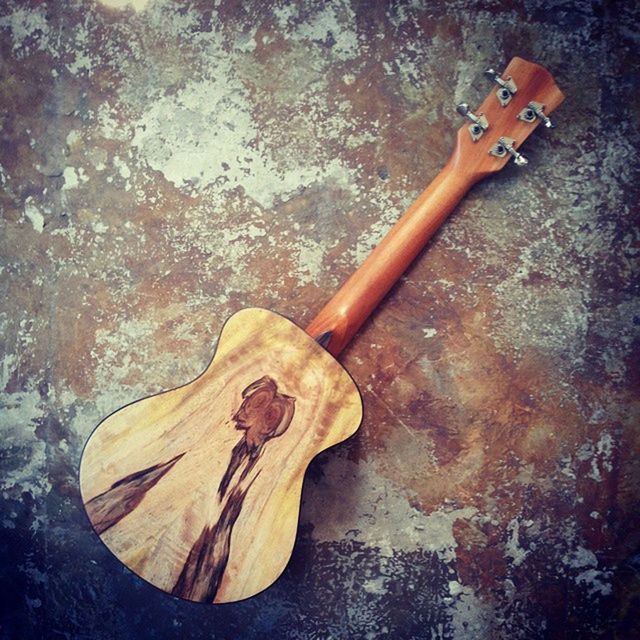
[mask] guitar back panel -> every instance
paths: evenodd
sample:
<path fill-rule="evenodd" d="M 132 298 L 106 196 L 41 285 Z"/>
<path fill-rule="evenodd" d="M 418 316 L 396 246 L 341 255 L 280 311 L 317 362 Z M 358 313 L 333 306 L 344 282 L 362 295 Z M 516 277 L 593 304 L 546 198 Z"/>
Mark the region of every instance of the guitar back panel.
<path fill-rule="evenodd" d="M 252 596 L 269 586 L 282 572 L 292 551 L 296 533 L 303 476 L 311 458 L 356 432 L 362 418 L 362 405 L 357 387 L 341 365 L 300 328 L 280 315 L 261 309 L 245 309 L 232 316 L 223 327 L 215 357 L 205 372 L 190 384 L 129 404 L 106 418 L 91 435 L 83 453 L 80 471 L 82 497 L 92 525 L 107 547 L 130 569 L 155 586 L 178 597 L 201 602 L 231 602 Z"/>

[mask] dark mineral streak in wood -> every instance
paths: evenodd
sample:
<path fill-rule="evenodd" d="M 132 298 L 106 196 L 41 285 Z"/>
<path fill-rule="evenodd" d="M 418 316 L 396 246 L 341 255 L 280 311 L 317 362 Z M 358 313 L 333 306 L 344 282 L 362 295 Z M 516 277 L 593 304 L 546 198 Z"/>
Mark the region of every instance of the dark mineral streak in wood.
<path fill-rule="evenodd" d="M 233 417 L 237 429 L 245 431 L 244 437 L 234 446 L 228 467 L 219 485 L 218 492 L 220 500 L 222 500 L 234 474 L 244 464 L 238 483 L 244 479 L 255 465 L 266 442 L 270 439 L 281 436 L 287 429 L 295 413 L 295 398 L 278 392 L 276 382 L 270 376 L 263 376 L 244 389 L 242 393 L 243 402 Z"/>
<path fill-rule="evenodd" d="M 91 499 L 85 506 L 90 519 L 97 533 L 101 534 L 114 525 L 138 506 L 148 491 L 159 482 L 164 475 L 178 462 L 186 452 L 182 452 L 167 462 L 154 465 L 143 470 L 132 473 L 113 484 L 108 490 Z"/>
<path fill-rule="evenodd" d="M 230 540 L 234 524 L 240 514 L 246 495 L 252 483 L 244 489 L 237 487 L 232 489 L 226 501 L 219 519 L 213 527 L 209 526 L 205 527 L 189 554 L 179 577 L 171 593 L 179 597 L 200 602 L 212 602 L 215 597 L 221 580 L 227 565 L 230 549 Z"/>
<path fill-rule="evenodd" d="M 241 484 L 256 465 L 268 440 L 282 435 L 289 427 L 295 411 L 295 398 L 278 392 L 276 382 L 270 376 L 263 376 L 244 389 L 240 407 L 233 417 L 237 429 L 244 430 L 244 436 L 233 448 L 229 463 L 218 488 L 219 500 L 224 503 L 220 517 L 214 526 L 206 526 L 190 551 L 172 594 L 183 598 L 211 603 L 215 597 L 229 559 L 231 534 L 235 523 L 240 514 L 244 500 L 251 486 L 261 471 L 253 479 L 245 489 Z M 227 493 L 235 474 L 242 467 L 241 471 L 229 493 Z"/>

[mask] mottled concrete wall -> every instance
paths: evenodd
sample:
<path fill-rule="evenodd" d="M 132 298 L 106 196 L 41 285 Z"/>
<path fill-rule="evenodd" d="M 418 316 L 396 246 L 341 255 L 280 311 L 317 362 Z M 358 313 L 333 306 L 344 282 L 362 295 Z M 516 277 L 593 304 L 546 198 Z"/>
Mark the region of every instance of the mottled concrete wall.
<path fill-rule="evenodd" d="M 632 638 L 638 631 L 638 372 L 637 235 L 638 169 L 638 14 L 632 3 L 511 1 L 399 2 L 135 2 L 19 2 L 11 0 L 0 8 L 2 244 L 2 514 L 3 638 L 133 638 Z M 489 182 L 477 186 L 341 359 L 362 389 L 367 414 L 358 436 L 322 455 L 311 467 L 304 493 L 298 545 L 283 577 L 268 591 L 236 606 L 208 607 L 179 602 L 153 589 L 122 569 L 93 535 L 81 507 L 76 475 L 82 445 L 99 419 L 125 402 L 191 380 L 208 362 L 224 319 L 243 306 L 265 306 L 305 324 L 445 162 L 460 123 L 451 106 L 462 99 L 476 106 L 488 91 L 482 69 L 505 64 L 515 54 L 550 68 L 567 97 L 554 132 L 537 132 L 525 145 L 531 164 L 523 171 L 511 166 Z"/>

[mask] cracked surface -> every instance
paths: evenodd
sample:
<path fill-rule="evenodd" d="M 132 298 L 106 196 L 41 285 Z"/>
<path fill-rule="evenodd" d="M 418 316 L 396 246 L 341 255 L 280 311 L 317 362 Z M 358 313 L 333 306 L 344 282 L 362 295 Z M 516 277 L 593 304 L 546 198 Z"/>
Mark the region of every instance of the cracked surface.
<path fill-rule="evenodd" d="M 638 636 L 638 499 L 638 197 L 638 15 L 631 3 L 513 2 L 213 2 L 154 0 L 51 3 L 7 1 L 0 10 L 0 166 L 2 337 L 0 394 L 3 581 L 5 586 L 3 637 L 189 638 L 629 638 Z M 487 94 L 483 68 L 501 68 L 516 54 L 549 68 L 566 96 L 553 132 L 537 132 L 526 142 L 527 170 L 510 167 L 473 190 L 341 358 L 363 392 L 366 419 L 356 437 L 318 457 L 307 474 L 296 551 L 283 577 L 268 591 L 248 601 L 219 608 L 198 607 L 168 597 L 124 572 L 93 535 L 81 507 L 76 474 L 83 444 L 99 419 L 126 402 L 189 381 L 207 365 L 224 319 L 245 305 L 271 308 L 305 326 L 445 162 L 459 124 L 451 105 L 465 100 L 473 107 Z"/>

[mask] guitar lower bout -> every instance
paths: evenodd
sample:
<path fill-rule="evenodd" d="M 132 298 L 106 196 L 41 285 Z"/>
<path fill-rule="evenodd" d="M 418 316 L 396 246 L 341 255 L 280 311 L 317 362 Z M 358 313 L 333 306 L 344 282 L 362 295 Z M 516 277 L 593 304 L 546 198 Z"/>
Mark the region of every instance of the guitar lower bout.
<path fill-rule="evenodd" d="M 83 502 L 95 532 L 118 559 L 139 576 L 168 593 L 193 601 L 215 603 L 238 601 L 256 594 L 272 584 L 285 568 L 295 542 L 303 477 L 310 460 L 318 453 L 354 434 L 362 419 L 362 403 L 357 387 L 344 368 L 306 333 L 286 318 L 264 309 L 250 308 L 238 312 L 225 323 L 213 360 L 203 374 L 186 385 L 138 401 L 121 408 L 99 424 L 87 442 L 81 459 L 80 480 Z"/>

